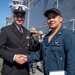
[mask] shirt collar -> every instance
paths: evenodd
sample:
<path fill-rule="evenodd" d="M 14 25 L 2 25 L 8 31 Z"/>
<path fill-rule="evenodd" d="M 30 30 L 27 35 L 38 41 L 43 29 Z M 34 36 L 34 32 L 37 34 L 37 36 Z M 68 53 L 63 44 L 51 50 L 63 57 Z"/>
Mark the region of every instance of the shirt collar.
<path fill-rule="evenodd" d="M 19 31 L 20 27 L 18 26 L 14 23 L 17 29 L 18 29 Z M 21 27 L 21 30 L 23 34 L 23 28 Z"/>

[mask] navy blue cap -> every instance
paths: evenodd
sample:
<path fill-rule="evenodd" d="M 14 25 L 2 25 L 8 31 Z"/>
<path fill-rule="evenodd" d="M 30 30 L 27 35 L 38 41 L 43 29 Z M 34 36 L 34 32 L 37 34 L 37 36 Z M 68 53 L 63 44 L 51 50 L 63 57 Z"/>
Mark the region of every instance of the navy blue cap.
<path fill-rule="evenodd" d="M 52 8 L 50 9 L 45 11 L 44 16 L 47 17 L 48 17 L 49 13 L 55 13 L 61 16 L 62 16 L 60 11 L 56 8 Z"/>

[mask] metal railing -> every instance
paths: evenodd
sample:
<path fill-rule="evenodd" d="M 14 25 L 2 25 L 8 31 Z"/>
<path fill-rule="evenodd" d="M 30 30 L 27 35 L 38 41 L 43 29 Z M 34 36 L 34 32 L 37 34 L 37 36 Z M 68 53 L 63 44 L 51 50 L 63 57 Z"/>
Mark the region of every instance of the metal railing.
<path fill-rule="evenodd" d="M 63 21 L 62 24 L 63 28 L 65 28 L 73 31 L 74 33 L 75 29 L 75 19 L 71 19 L 69 20 Z M 41 26 L 35 29 L 38 31 L 41 30 L 46 34 L 49 30 L 49 29 L 48 25 L 44 25 L 46 26 Z"/>

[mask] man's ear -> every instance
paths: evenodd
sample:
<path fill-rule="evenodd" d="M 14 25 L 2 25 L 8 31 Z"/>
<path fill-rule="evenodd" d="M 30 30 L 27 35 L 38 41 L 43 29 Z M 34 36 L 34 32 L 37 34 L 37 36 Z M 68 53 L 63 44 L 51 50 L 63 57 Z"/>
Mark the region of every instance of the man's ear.
<path fill-rule="evenodd" d="M 60 15 L 60 21 L 61 23 L 63 19 Z"/>

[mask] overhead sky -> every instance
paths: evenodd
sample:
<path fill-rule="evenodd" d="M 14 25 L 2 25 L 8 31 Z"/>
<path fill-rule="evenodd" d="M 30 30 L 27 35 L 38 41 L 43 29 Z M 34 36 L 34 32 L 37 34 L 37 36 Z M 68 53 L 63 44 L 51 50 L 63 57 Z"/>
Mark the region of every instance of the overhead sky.
<path fill-rule="evenodd" d="M 6 16 L 11 15 L 11 11 L 9 7 L 9 3 L 13 2 L 13 0 L 1 0 L 0 3 L 0 28 L 4 27 L 6 24 Z"/>

